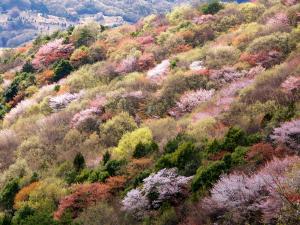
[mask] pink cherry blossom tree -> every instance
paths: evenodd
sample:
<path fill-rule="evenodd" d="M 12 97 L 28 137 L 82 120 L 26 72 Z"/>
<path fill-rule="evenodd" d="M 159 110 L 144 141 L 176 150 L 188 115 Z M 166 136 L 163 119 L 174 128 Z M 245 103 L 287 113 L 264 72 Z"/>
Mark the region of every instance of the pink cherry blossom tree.
<path fill-rule="evenodd" d="M 71 44 L 65 44 L 63 43 L 63 39 L 57 39 L 55 40 L 50 42 L 42 46 L 35 55 L 34 60 L 33 58 L 32 65 L 37 69 L 41 69 L 48 66 L 56 61 L 60 59 L 67 59 L 71 55 L 74 50 L 74 46 Z"/>

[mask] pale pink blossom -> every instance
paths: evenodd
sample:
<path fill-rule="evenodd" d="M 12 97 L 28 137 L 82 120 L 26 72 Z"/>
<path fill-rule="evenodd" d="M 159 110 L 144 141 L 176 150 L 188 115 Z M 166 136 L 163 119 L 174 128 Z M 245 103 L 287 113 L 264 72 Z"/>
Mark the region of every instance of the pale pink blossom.
<path fill-rule="evenodd" d="M 185 93 L 181 96 L 179 101 L 175 104 L 177 105 L 169 111 L 169 114 L 176 117 L 184 113 L 189 112 L 190 112 L 196 107 L 202 103 L 207 101 L 211 99 L 215 92 L 215 90 L 214 89 L 208 90 L 202 89 L 201 89 L 194 91 L 190 91 Z"/>
<path fill-rule="evenodd" d="M 223 84 L 231 82 L 242 78 L 247 75 L 247 71 L 239 71 L 232 67 L 225 67 L 219 70 L 212 70 L 210 74 L 210 78 L 220 84 Z"/>
<path fill-rule="evenodd" d="M 140 90 L 138 91 L 134 91 L 122 94 L 123 99 L 124 98 L 129 98 L 127 97 L 132 98 L 143 99 L 144 97 L 144 95 L 142 91 Z"/>
<path fill-rule="evenodd" d="M 116 69 L 116 73 L 117 72 L 121 74 L 124 74 L 132 72 L 136 70 L 137 66 L 137 58 L 132 56 L 128 57 L 122 60 L 118 65 Z"/>
<path fill-rule="evenodd" d="M 152 69 L 148 71 L 147 76 L 150 80 L 155 81 L 161 81 L 169 71 L 170 67 L 170 62 L 171 61 L 167 60 L 162 61 L 162 62 Z"/>
<path fill-rule="evenodd" d="M 205 69 L 203 62 L 204 61 L 195 61 L 191 63 L 189 67 L 189 69 L 193 71 L 197 71 L 200 70 Z"/>
<path fill-rule="evenodd" d="M 65 108 L 73 101 L 79 98 L 81 96 L 78 94 L 65 93 L 65 94 L 60 95 L 53 97 L 52 96 L 49 100 L 49 106 L 55 111 L 59 111 Z"/>
<path fill-rule="evenodd" d="M 137 37 L 137 42 L 142 45 L 148 45 L 154 43 L 154 39 L 153 37 L 149 35 L 150 36 L 145 36 Z"/>
<path fill-rule="evenodd" d="M 289 20 L 288 16 L 284 13 L 282 12 L 280 12 L 276 14 L 271 18 L 267 21 L 266 25 L 271 26 L 289 26 Z"/>
<path fill-rule="evenodd" d="M 35 55 L 34 60 L 33 58 L 32 64 L 36 69 L 40 69 L 48 66 L 56 61 L 60 59 L 65 59 L 69 57 L 72 53 L 74 50 L 74 46 L 71 44 L 65 44 L 63 43 L 63 39 L 57 39 L 55 40 L 50 42 L 42 46 Z"/>
<path fill-rule="evenodd" d="M 188 182 L 193 178 L 191 177 L 179 176 L 175 168 L 170 169 L 164 169 L 152 174 L 148 177 L 144 179 L 142 187 L 134 189 L 127 193 L 126 197 L 122 200 L 123 208 L 124 210 L 129 212 L 138 217 L 145 214 L 147 210 L 159 208 L 163 202 L 168 201 L 177 201 L 179 196 L 185 196 L 187 190 L 187 186 Z M 155 194 L 155 198 L 150 198 L 150 194 Z"/>
<path fill-rule="evenodd" d="M 71 121 L 71 127 L 74 128 L 78 127 L 80 124 L 90 118 L 92 118 L 98 115 L 102 115 L 100 114 L 104 111 L 100 108 L 96 107 L 92 107 L 87 109 L 86 109 L 79 112 L 74 115 Z"/>
<path fill-rule="evenodd" d="M 251 176 L 242 173 L 240 174 L 235 173 L 228 175 L 224 175 L 214 186 L 211 191 L 211 196 L 204 199 L 202 203 L 205 208 L 212 213 L 219 210 L 225 212 L 229 212 L 233 214 L 233 219 L 235 222 L 242 223 L 247 218 L 254 213 L 261 212 L 266 223 L 277 216 L 284 203 L 284 198 L 282 198 L 280 191 L 285 180 L 288 179 L 286 173 L 291 167 L 293 165 L 300 162 L 300 158 L 296 156 L 292 157 L 288 157 L 284 159 L 278 159 L 276 158 L 270 162 L 263 168 L 255 174 Z"/>
<path fill-rule="evenodd" d="M 10 112 L 5 115 L 4 120 L 10 124 L 11 124 L 21 116 L 24 115 L 29 108 L 36 104 L 37 104 L 36 100 L 32 99 L 25 99 L 17 104 Z"/>
<path fill-rule="evenodd" d="M 298 90 L 300 87 L 300 77 L 299 77 L 292 76 L 288 78 L 281 84 L 281 88 L 285 91 L 288 92 L 292 92 Z"/>
<path fill-rule="evenodd" d="M 253 78 L 261 73 L 265 71 L 265 68 L 259 65 L 259 66 L 252 67 L 249 71 L 248 71 L 246 76 L 250 78 Z"/>
<path fill-rule="evenodd" d="M 272 140 L 274 140 L 275 143 L 280 144 L 284 144 L 288 147 L 297 151 L 299 151 L 300 147 L 300 119 L 297 119 L 292 121 L 283 123 L 280 127 L 275 128 L 272 135 L 270 136 Z"/>
<path fill-rule="evenodd" d="M 206 14 L 208 15 L 204 15 L 198 16 L 193 18 L 193 23 L 200 24 L 198 25 L 206 23 L 210 21 L 213 21 L 215 18 L 216 17 L 210 14 Z"/>

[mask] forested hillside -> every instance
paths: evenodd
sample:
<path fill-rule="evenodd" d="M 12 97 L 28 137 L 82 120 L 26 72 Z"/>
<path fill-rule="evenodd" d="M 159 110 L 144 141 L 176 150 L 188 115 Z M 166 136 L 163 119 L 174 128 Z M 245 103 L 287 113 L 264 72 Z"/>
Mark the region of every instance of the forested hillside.
<path fill-rule="evenodd" d="M 87 19 L 96 21 L 106 26 L 119 26 L 126 22 L 130 23 L 138 21 L 142 17 L 152 14 L 156 14 L 169 12 L 173 6 L 185 3 L 189 3 L 198 2 L 195 0 L 141 0 L 136 1 L 130 0 L 118 0 L 120 1 L 110 0 L 59 0 L 0 0 L 0 47 L 16 47 L 34 39 L 38 35 L 42 33 L 50 33 L 62 29 L 66 29 L 67 27 L 81 23 Z"/>
<path fill-rule="evenodd" d="M 94 22 L 80 25 L 48 35 L 39 36 L 36 40 L 21 47 L 2 51 L 0 57 L 0 224 L 45 225 L 206 225 L 239 225 L 243 224 L 264 225 L 300 225 L 300 44 L 300 0 L 258 0 L 250 3 L 224 3 L 214 2 L 192 6 L 185 5 L 174 8 L 170 13 L 147 16 L 136 23 L 109 29 Z"/>

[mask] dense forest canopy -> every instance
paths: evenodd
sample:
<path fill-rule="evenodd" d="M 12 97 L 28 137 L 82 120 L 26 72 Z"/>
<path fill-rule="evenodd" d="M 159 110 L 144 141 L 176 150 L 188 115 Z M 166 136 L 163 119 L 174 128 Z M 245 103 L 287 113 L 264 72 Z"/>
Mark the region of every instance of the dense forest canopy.
<path fill-rule="evenodd" d="M 211 2 L 177 6 L 168 13 L 152 14 L 133 23 L 114 27 L 104 26 L 99 22 L 92 21 L 43 35 L 20 47 L 2 50 L 0 56 L 0 225 L 220 225 L 296 225 L 300 224 L 300 6 L 299 0 L 258 0 L 254 2 L 238 3 Z M 31 1 L 24 1 L 21 7 L 30 7 Z"/>

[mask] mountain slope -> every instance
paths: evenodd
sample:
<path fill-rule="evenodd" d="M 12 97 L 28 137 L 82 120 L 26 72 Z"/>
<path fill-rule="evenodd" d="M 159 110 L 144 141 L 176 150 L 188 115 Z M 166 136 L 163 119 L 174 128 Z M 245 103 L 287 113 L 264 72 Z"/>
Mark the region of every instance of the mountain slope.
<path fill-rule="evenodd" d="M 299 177 L 300 159 L 299 155 L 300 143 L 300 5 L 299 1 L 263 1 L 252 3 L 213 3 L 177 7 L 165 15 L 150 15 L 133 24 L 127 24 L 114 28 L 104 27 L 97 23 L 88 23 L 40 37 L 25 46 L 2 51 L 0 57 L 0 113 L 1 119 L 0 142 L 0 224 L 50 224 L 90 225 L 105 224 L 195 225 L 210 224 L 272 224 L 299 224 L 300 181 Z"/>
<path fill-rule="evenodd" d="M 14 47 L 22 44 L 32 39 L 41 33 L 50 33 L 59 29 L 64 29 L 69 26 L 77 24 L 88 18 L 100 22 L 104 25 L 113 26 L 118 26 L 125 22 L 135 22 L 142 17 L 154 13 L 164 13 L 169 11 L 174 5 L 194 2 L 190 0 L 172 1 L 162 0 L 164 1 L 149 1 L 141 0 L 137 1 L 125 0 L 120 1 L 102 0 L 84 0 L 80 1 L 74 0 L 63 0 L 65 1 L 51 0 L 44 1 L 42 0 L 6 0 L 0 2 L 0 10 L 1 14 L 0 19 L 0 47 Z"/>

